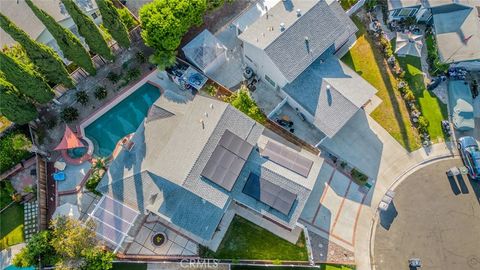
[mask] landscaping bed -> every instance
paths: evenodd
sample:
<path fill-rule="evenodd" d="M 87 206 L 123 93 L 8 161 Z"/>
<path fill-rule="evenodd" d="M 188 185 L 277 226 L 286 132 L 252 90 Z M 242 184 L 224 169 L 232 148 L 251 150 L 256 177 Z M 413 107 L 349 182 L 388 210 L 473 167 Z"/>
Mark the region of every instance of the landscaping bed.
<path fill-rule="evenodd" d="M 408 84 L 414 95 L 421 113 L 428 121 L 428 125 L 427 129 L 431 142 L 439 142 L 445 140 L 445 135 L 442 129 L 441 121 L 447 119 L 447 105 L 443 103 L 432 93 L 427 90 L 425 85 L 424 78 L 421 67 L 421 59 L 413 56 L 397 57 L 401 67 L 405 71 L 405 75 L 404 79 Z"/>
<path fill-rule="evenodd" d="M 376 95 L 383 101 L 371 114 L 372 118 L 376 120 L 394 138 L 405 148 L 409 151 L 417 150 L 421 146 L 419 134 L 412 128 L 413 124 L 410 119 L 409 113 L 400 93 L 396 89 L 397 81 L 384 58 L 380 49 L 376 46 L 372 37 L 366 33 L 365 24 L 356 16 L 351 17 L 359 29 L 357 41 L 355 45 L 341 60 L 359 74 L 363 78 L 375 87 L 378 91 Z"/>
<path fill-rule="evenodd" d="M 200 247 L 200 256 L 208 258 L 243 260 L 271 260 L 280 263 L 282 260 L 287 261 L 308 261 L 308 255 L 305 242 L 305 238 L 302 232 L 297 243 L 293 244 L 260 227 L 241 217 L 236 216 L 233 220 L 216 253 L 204 247 Z"/>

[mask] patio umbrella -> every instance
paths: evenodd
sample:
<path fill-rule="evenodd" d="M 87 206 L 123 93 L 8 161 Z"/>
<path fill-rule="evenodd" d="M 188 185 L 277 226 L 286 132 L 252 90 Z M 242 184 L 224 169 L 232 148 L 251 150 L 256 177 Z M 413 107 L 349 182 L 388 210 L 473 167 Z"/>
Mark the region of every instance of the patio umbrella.
<path fill-rule="evenodd" d="M 56 218 L 60 216 L 66 216 L 71 217 L 77 219 L 79 219 L 80 215 L 80 213 L 77 205 L 76 205 L 69 203 L 65 203 L 64 205 L 58 206 L 53 214 L 52 218 Z"/>
<path fill-rule="evenodd" d="M 65 131 L 63 137 L 61 141 L 54 150 L 62 150 L 75 148 L 82 147 L 86 147 L 70 128 L 66 124 Z"/>
<path fill-rule="evenodd" d="M 420 57 L 421 55 L 421 50 L 423 46 L 422 37 L 421 35 L 415 35 L 411 33 L 405 33 L 397 32 L 396 45 L 395 53 L 400 56 L 412 55 L 413 56 Z"/>

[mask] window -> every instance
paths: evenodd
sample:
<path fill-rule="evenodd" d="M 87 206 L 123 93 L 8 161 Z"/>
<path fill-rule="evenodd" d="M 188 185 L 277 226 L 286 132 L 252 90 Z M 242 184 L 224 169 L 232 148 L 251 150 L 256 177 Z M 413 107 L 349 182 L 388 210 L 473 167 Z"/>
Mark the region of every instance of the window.
<path fill-rule="evenodd" d="M 274 88 L 276 85 L 276 84 L 271 78 L 266 75 L 265 74 L 265 78 Z"/>
<path fill-rule="evenodd" d="M 93 19 L 95 19 L 99 17 L 100 16 L 99 11 L 94 11 L 96 12 L 92 13 L 92 15 L 91 15 Z"/>
<path fill-rule="evenodd" d="M 398 14 L 398 16 L 405 17 L 413 16 L 415 13 L 417 9 L 411 8 L 404 8 L 403 10 L 402 8 Z"/>

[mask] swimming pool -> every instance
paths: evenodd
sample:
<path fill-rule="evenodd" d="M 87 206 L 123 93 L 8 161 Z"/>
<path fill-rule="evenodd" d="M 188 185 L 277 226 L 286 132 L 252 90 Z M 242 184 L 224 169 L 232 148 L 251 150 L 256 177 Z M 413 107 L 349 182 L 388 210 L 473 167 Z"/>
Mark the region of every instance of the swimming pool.
<path fill-rule="evenodd" d="M 156 86 L 146 83 L 119 103 L 105 113 L 85 128 L 85 136 L 89 138 L 94 144 L 94 148 L 93 155 L 100 157 L 107 157 L 111 155 L 118 141 L 127 135 L 136 131 L 138 127 L 147 115 L 149 109 L 160 96 L 160 91 Z"/>

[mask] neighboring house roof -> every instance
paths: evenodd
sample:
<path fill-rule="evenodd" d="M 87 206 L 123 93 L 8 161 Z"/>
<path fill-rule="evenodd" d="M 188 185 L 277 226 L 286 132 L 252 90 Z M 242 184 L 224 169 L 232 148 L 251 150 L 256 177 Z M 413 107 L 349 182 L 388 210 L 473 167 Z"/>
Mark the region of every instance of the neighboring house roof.
<path fill-rule="evenodd" d="M 34 14 L 24 0 L 3 0 L 0 5 L 0 13 L 6 16 L 20 28 L 26 32 L 32 39 L 36 40 L 46 29 L 42 23 Z M 62 21 L 70 17 L 60 0 L 32 0 L 35 5 L 46 12 L 58 22 Z M 73 0 L 84 10 L 90 10 L 97 9 L 97 3 L 93 0 Z M 15 42 L 9 35 L 0 28 L 0 38 L 1 46 L 14 44 Z"/>
<path fill-rule="evenodd" d="M 479 15 L 480 5 L 480 1 L 476 1 L 477 6 L 449 5 L 453 9 L 445 9 L 440 12 L 433 11 L 433 17 L 435 32 L 437 40 L 438 50 L 441 61 L 446 63 L 467 61 L 476 60 L 480 60 L 480 19 Z"/>
<path fill-rule="evenodd" d="M 227 49 L 224 44 L 206 29 L 205 29 L 186 45 L 182 49 L 186 57 L 194 63 L 200 69 L 204 70 L 219 57 L 226 54 Z"/>
<path fill-rule="evenodd" d="M 226 144 L 224 134 L 232 134 L 251 145 L 263 145 L 266 138 L 263 134 L 264 127 L 260 125 L 230 105 L 208 97 L 196 96 L 193 100 L 180 98 L 180 94 L 166 90 L 155 103 L 148 115 L 147 120 L 142 123 L 132 138 L 134 145 L 130 151 L 123 149 L 113 161 L 97 188 L 100 192 L 108 194 L 114 198 L 143 212 L 148 210 L 161 216 L 184 229 L 205 239 L 210 239 L 228 204 L 232 199 L 232 192 L 201 175 L 215 150 L 220 143 L 232 151 L 237 143 Z M 251 149 L 251 155 L 242 152 L 241 156 L 247 158 L 241 172 L 245 172 L 246 168 L 261 168 L 272 171 L 293 184 L 300 185 L 305 189 L 311 189 L 317 176 L 321 159 L 312 154 L 307 157 L 316 160 L 308 177 L 303 177 L 266 159 L 251 158 L 259 153 Z M 291 220 L 292 216 L 297 218 L 303 206 L 301 202 L 289 216 L 283 216 L 279 221 L 293 226 L 297 220 Z M 232 188 L 237 191 L 241 181 L 237 180 Z M 276 212 L 264 206 L 267 212 Z M 203 217 L 198 213 L 209 213 Z M 271 214 L 274 219 L 276 214 Z"/>
<path fill-rule="evenodd" d="M 418 6 L 422 6 L 426 8 L 432 8 L 444 5 L 453 4 L 457 3 L 458 4 L 472 4 L 476 1 L 479 1 L 477 0 L 389 0 L 387 1 L 388 7 L 388 9 L 391 10 L 402 8 L 414 7 Z"/>
<path fill-rule="evenodd" d="M 314 125 L 329 137 L 333 137 L 345 124 L 377 91 L 377 90 L 347 66 L 341 62 L 338 58 L 332 56 L 324 60 L 322 59 L 317 60 L 294 81 L 282 89 L 303 107 L 314 117 Z"/>
<path fill-rule="evenodd" d="M 240 39 L 264 50 L 288 81 L 292 81 L 312 63 L 316 59 L 324 52 L 334 44 L 339 45 L 346 41 L 349 37 L 357 31 L 356 27 L 338 3 L 334 1 L 329 4 L 323 0 L 289 0 L 280 2 L 273 7 L 239 36 Z M 296 15 L 299 8 L 301 16 Z M 280 26 L 283 22 L 284 29 Z"/>

